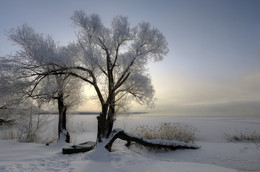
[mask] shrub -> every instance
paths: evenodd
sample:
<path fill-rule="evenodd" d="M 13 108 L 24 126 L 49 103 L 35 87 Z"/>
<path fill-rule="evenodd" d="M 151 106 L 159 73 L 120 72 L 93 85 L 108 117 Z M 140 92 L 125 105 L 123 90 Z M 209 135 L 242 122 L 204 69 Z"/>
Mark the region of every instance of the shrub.
<path fill-rule="evenodd" d="M 236 131 L 236 133 L 234 134 L 228 134 L 226 133 L 224 134 L 226 139 L 230 142 L 239 142 L 243 141 L 254 142 L 260 142 L 260 133 L 258 133 L 255 131 L 251 131 L 247 129 L 248 130 L 240 131 Z"/>
<path fill-rule="evenodd" d="M 9 127 L 1 127 L 0 138 L 2 140 L 11 140 L 16 139 L 17 136 L 16 135 L 13 128 Z"/>
<path fill-rule="evenodd" d="M 0 129 L 0 139 L 5 140 L 11 140 L 16 139 L 20 142 L 27 142 L 42 143 L 46 142 L 47 138 L 42 137 L 41 134 L 43 131 L 45 125 L 48 122 L 46 117 L 44 116 L 40 117 L 39 115 L 34 114 L 30 114 L 28 115 L 24 115 L 21 117 L 19 117 L 19 120 L 12 126 L 1 126 Z"/>
<path fill-rule="evenodd" d="M 182 141 L 187 143 L 191 142 L 193 143 L 195 136 L 196 128 L 193 127 L 189 125 L 186 125 L 182 123 L 165 123 L 165 122 L 157 125 L 151 126 L 138 126 L 133 132 L 139 136 L 140 136 L 147 139 L 158 139 L 171 140 L 175 140 Z"/>

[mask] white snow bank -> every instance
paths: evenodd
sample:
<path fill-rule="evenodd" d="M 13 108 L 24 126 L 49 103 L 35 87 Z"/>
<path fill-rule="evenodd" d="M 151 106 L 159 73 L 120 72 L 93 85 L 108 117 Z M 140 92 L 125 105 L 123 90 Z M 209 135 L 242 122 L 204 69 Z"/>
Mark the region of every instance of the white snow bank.
<path fill-rule="evenodd" d="M 224 135 L 223 131 L 248 128 L 258 131 L 259 127 L 260 118 L 255 118 L 251 120 L 248 118 L 214 118 L 210 117 L 196 118 L 175 118 L 173 117 L 147 118 L 140 120 L 141 117 L 136 119 L 135 125 L 141 122 L 145 124 L 149 123 L 153 124 L 161 121 L 164 122 L 185 122 L 199 128 L 202 134 L 199 135 L 202 140 L 195 142 L 202 148 L 195 150 L 180 150 L 164 152 L 164 151 L 157 152 L 153 151 L 151 152 L 143 148 L 132 146 L 129 149 L 124 146 L 125 141 L 116 141 L 113 145 L 114 152 L 110 153 L 99 144 L 98 148 L 90 152 L 67 155 L 63 155 L 59 144 L 47 146 L 38 144 L 26 143 L 19 143 L 14 140 L 8 141 L 0 140 L 0 172 L 16 172 L 33 171 L 37 172 L 42 171 L 83 172 L 87 171 L 94 172 L 100 171 L 115 172 L 147 171 L 152 172 L 164 171 L 189 172 L 239 172 L 251 171 L 258 172 L 260 169 L 260 145 L 252 143 L 231 143 L 224 140 Z M 95 133 L 96 129 L 94 125 L 93 130 L 90 127 L 85 134 L 80 134 L 80 137 L 75 136 L 75 139 L 85 141 L 94 140 L 96 135 L 88 133 Z M 93 121 L 86 119 L 86 126 L 88 127 L 88 121 L 96 122 L 95 116 L 92 115 Z M 129 120 L 129 127 L 134 124 Z M 122 127 L 117 122 L 118 127 Z M 135 121 L 134 116 L 131 120 Z"/>
<path fill-rule="evenodd" d="M 151 172 L 166 171 L 186 172 L 190 171 L 195 172 L 212 172 L 253 171 L 259 171 L 260 167 L 259 160 L 259 149 L 254 144 L 242 143 L 219 143 L 199 142 L 201 149 L 195 150 L 182 150 L 163 152 L 152 152 L 133 146 L 129 149 L 123 146 L 124 142 L 119 141 L 114 145 L 115 152 L 109 152 L 100 145 L 97 149 L 89 152 L 69 155 L 63 155 L 60 148 L 56 146 L 48 146 L 32 144 L 19 143 L 15 141 L 0 141 L 0 172 L 45 171 L 71 171 L 79 172 L 88 171 L 95 172 L 100 171 L 117 172 L 126 171 L 124 172 L 139 171 L 147 171 Z"/>

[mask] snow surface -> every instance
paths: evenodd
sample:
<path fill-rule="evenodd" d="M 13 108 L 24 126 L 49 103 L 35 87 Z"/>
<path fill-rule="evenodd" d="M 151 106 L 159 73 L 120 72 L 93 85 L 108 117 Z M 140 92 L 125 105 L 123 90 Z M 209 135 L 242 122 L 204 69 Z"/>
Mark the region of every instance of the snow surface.
<path fill-rule="evenodd" d="M 260 171 L 260 144 L 243 142 L 237 143 L 227 142 L 224 137 L 225 132 L 233 133 L 237 130 L 252 129 L 259 133 L 260 129 L 260 117 L 195 117 L 171 117 L 167 116 L 163 117 L 134 116 L 127 119 L 122 117 L 117 121 L 116 126 L 127 130 L 128 131 L 141 124 L 150 125 L 162 122 L 182 122 L 196 127 L 199 131 L 197 135 L 195 144 L 202 147 L 197 150 L 159 151 L 149 151 L 145 148 L 141 147 L 132 146 L 128 148 L 124 146 L 125 141 L 116 141 L 112 148 L 114 151 L 110 153 L 100 145 L 94 150 L 89 152 L 69 155 L 62 155 L 61 148 L 65 143 L 60 143 L 47 146 L 40 144 L 24 143 L 20 143 L 14 140 L 0 140 L 0 172 L 39 171 L 50 171 L 79 172 L 87 171 L 94 172 L 109 171 L 118 172 L 143 171 L 156 172 L 160 171 L 193 172 L 233 172 Z M 78 116 L 70 119 L 70 123 L 74 126 L 79 125 L 78 121 L 85 121 L 86 129 L 85 133 L 71 133 L 75 143 L 85 142 L 90 140 L 95 141 L 96 131 L 95 116 Z"/>

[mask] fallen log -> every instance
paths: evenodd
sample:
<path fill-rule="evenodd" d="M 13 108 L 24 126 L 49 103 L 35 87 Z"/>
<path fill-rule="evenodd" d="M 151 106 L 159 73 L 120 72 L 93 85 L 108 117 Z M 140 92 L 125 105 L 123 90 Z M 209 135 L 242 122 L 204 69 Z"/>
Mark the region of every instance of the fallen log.
<path fill-rule="evenodd" d="M 118 129 L 116 129 L 112 131 L 112 135 L 111 139 L 108 142 L 105 147 L 107 150 L 111 152 L 111 149 L 113 144 L 116 139 L 121 139 L 127 141 L 126 145 L 128 148 L 131 144 L 131 142 L 135 142 L 144 146 L 154 148 L 163 148 L 172 150 L 181 149 L 196 149 L 200 148 L 200 147 L 194 144 L 187 143 L 173 140 L 164 140 L 154 139 L 156 140 L 149 139 L 145 139 L 141 137 L 132 135 L 123 131 L 124 130 Z"/>
<path fill-rule="evenodd" d="M 89 142 L 82 143 L 77 145 L 73 145 L 69 147 L 62 148 L 62 150 L 63 154 L 67 154 L 80 153 L 86 152 L 91 150 L 95 148 L 96 144 L 96 142 L 89 141 Z"/>

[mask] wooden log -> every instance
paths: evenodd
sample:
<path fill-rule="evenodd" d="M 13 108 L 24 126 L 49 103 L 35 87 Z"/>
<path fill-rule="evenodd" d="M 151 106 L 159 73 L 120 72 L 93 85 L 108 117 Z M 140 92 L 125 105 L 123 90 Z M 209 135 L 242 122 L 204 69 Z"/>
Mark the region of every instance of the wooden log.
<path fill-rule="evenodd" d="M 96 142 L 92 142 L 90 141 L 88 142 L 82 143 L 77 145 L 73 145 L 69 147 L 66 147 L 62 148 L 62 150 L 63 154 L 67 154 L 80 153 L 86 152 L 91 150 L 95 148 L 96 144 Z"/>
<path fill-rule="evenodd" d="M 109 151 L 111 151 L 112 145 L 117 138 L 127 141 L 126 147 L 131 145 L 131 142 L 135 142 L 144 146 L 154 148 L 163 148 L 172 150 L 181 149 L 196 149 L 200 148 L 200 147 L 196 145 L 178 141 L 164 140 L 153 140 L 145 139 L 141 137 L 132 135 L 127 133 L 120 129 L 116 129 L 111 133 L 113 134 L 110 140 L 106 145 L 105 148 Z"/>

